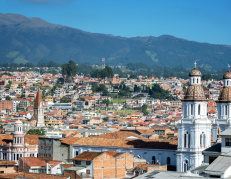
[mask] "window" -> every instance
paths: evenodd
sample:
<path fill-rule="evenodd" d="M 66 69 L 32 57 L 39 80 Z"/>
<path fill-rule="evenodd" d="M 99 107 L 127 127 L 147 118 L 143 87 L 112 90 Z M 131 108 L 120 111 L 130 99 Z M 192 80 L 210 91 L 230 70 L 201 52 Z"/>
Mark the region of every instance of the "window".
<path fill-rule="evenodd" d="M 78 151 L 76 151 L 76 155 L 75 156 L 79 155 L 78 154 Z"/>
<path fill-rule="evenodd" d="M 194 77 L 193 79 L 193 85 L 194 83 Z"/>
<path fill-rule="evenodd" d="M 90 170 L 86 170 L 86 174 L 90 174 Z"/>
<path fill-rule="evenodd" d="M 197 83 L 199 83 L 198 78 L 197 79 Z"/>
<path fill-rule="evenodd" d="M 170 165 L 170 157 L 167 157 L 167 165 Z"/>
<path fill-rule="evenodd" d="M 91 163 L 91 161 L 86 161 L 86 165 L 90 165 Z"/>
<path fill-rule="evenodd" d="M 155 164 L 155 156 L 153 156 L 152 159 L 152 164 Z"/>
<path fill-rule="evenodd" d="M 188 170 L 188 160 L 185 160 L 184 165 L 184 172 L 187 172 Z"/>
<path fill-rule="evenodd" d="M 231 146 L 231 138 L 225 138 L 225 146 Z"/>
<path fill-rule="evenodd" d="M 76 165 L 81 165 L 81 161 L 77 160 L 75 162 Z"/>
<path fill-rule="evenodd" d="M 34 157 L 34 154 L 30 154 L 30 157 Z"/>
<path fill-rule="evenodd" d="M 193 115 L 193 104 L 191 104 L 191 115 Z"/>
<path fill-rule="evenodd" d="M 228 106 L 225 106 L 225 114 L 227 117 L 228 110 Z"/>
<path fill-rule="evenodd" d="M 200 115 L 200 103 L 198 106 L 198 115 Z"/>
<path fill-rule="evenodd" d="M 188 148 L 190 148 L 190 134 L 188 134 Z"/>
<path fill-rule="evenodd" d="M 184 147 L 186 147 L 186 134 L 184 134 Z"/>

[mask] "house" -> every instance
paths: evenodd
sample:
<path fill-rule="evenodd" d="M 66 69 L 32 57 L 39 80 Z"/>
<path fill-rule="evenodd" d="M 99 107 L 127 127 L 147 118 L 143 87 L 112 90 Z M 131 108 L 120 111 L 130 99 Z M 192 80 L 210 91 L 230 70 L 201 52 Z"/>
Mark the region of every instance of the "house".
<path fill-rule="evenodd" d="M 112 178 L 125 178 L 126 176 L 126 170 L 129 169 L 133 168 L 134 164 L 133 159 L 134 161 L 134 157 L 132 154 L 125 152 L 125 153 L 106 151 L 102 152 L 84 152 L 80 154 L 73 158 L 72 159 L 75 167 L 81 167 L 83 168 L 77 172 L 86 174 L 90 177 L 95 179 Z"/>
<path fill-rule="evenodd" d="M 4 160 L 0 160 L 0 174 L 3 173 L 16 173 L 17 171 L 16 163 L 17 164 L 15 161 Z"/>
<path fill-rule="evenodd" d="M 58 175 L 56 174 L 61 174 L 61 168 L 60 164 L 64 163 L 60 161 L 49 161 L 43 160 L 33 157 L 21 157 L 19 160 L 19 172 L 36 173 L 44 173 Z"/>
<path fill-rule="evenodd" d="M 56 138 L 43 137 L 39 137 L 38 143 L 39 147 L 38 154 L 38 158 L 42 160 L 56 160 L 66 162 L 70 162 L 70 160 L 72 157 L 72 146 Z"/>

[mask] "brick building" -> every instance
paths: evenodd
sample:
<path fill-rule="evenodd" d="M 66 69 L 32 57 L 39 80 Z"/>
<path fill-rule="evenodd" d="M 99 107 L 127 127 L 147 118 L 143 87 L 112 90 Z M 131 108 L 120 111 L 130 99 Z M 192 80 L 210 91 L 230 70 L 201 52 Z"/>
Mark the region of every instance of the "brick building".
<path fill-rule="evenodd" d="M 1 101 L 0 104 L 0 110 L 8 110 L 13 111 L 13 102 L 9 100 L 3 100 L 5 101 Z"/>
<path fill-rule="evenodd" d="M 82 172 L 87 177 L 94 177 L 94 179 L 111 178 L 125 178 L 126 176 L 126 170 L 128 169 L 132 169 L 134 166 L 134 155 L 127 153 L 128 152 L 123 153 L 108 151 L 104 151 L 106 152 L 84 152 L 72 159 L 74 163 L 75 167 L 81 167 L 83 168 L 79 171 L 80 175 Z"/>

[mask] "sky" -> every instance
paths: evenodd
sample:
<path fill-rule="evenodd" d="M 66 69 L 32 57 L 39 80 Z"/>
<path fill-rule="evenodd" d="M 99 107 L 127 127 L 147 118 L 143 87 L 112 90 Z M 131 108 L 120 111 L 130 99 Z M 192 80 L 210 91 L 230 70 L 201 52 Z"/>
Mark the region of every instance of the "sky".
<path fill-rule="evenodd" d="M 110 34 L 123 37 L 152 36 L 171 35 L 177 37 L 199 42 L 204 42 L 214 44 L 224 44 L 231 45 L 231 0 L 0 0 L 0 13 L 9 13 L 20 14 L 29 17 L 38 17 L 51 23 L 58 24 L 80 29 L 88 32 L 97 33 Z"/>

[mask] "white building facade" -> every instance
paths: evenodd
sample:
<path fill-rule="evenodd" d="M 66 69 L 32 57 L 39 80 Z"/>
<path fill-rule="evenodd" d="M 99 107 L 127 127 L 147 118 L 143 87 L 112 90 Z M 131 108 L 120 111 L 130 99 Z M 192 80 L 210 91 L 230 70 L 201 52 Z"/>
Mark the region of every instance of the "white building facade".
<path fill-rule="evenodd" d="M 219 97 L 217 101 L 216 100 L 217 106 L 217 117 L 214 122 L 213 127 L 213 142 L 216 142 L 217 140 L 217 135 L 221 132 L 227 129 L 231 126 L 231 73 L 229 69 L 224 75 L 223 78 L 223 88 L 221 89 Z"/>
<path fill-rule="evenodd" d="M 207 100 L 202 86 L 201 85 L 201 72 L 195 68 L 189 74 L 190 79 L 190 83 L 186 91 L 184 99 L 182 100 L 183 110 L 183 115 L 181 119 L 178 124 L 178 148 L 176 152 L 177 170 L 179 172 L 185 172 L 192 169 L 197 167 L 203 164 L 203 158 L 202 151 L 211 146 L 211 123 L 209 119 L 208 121 L 207 114 Z"/>

